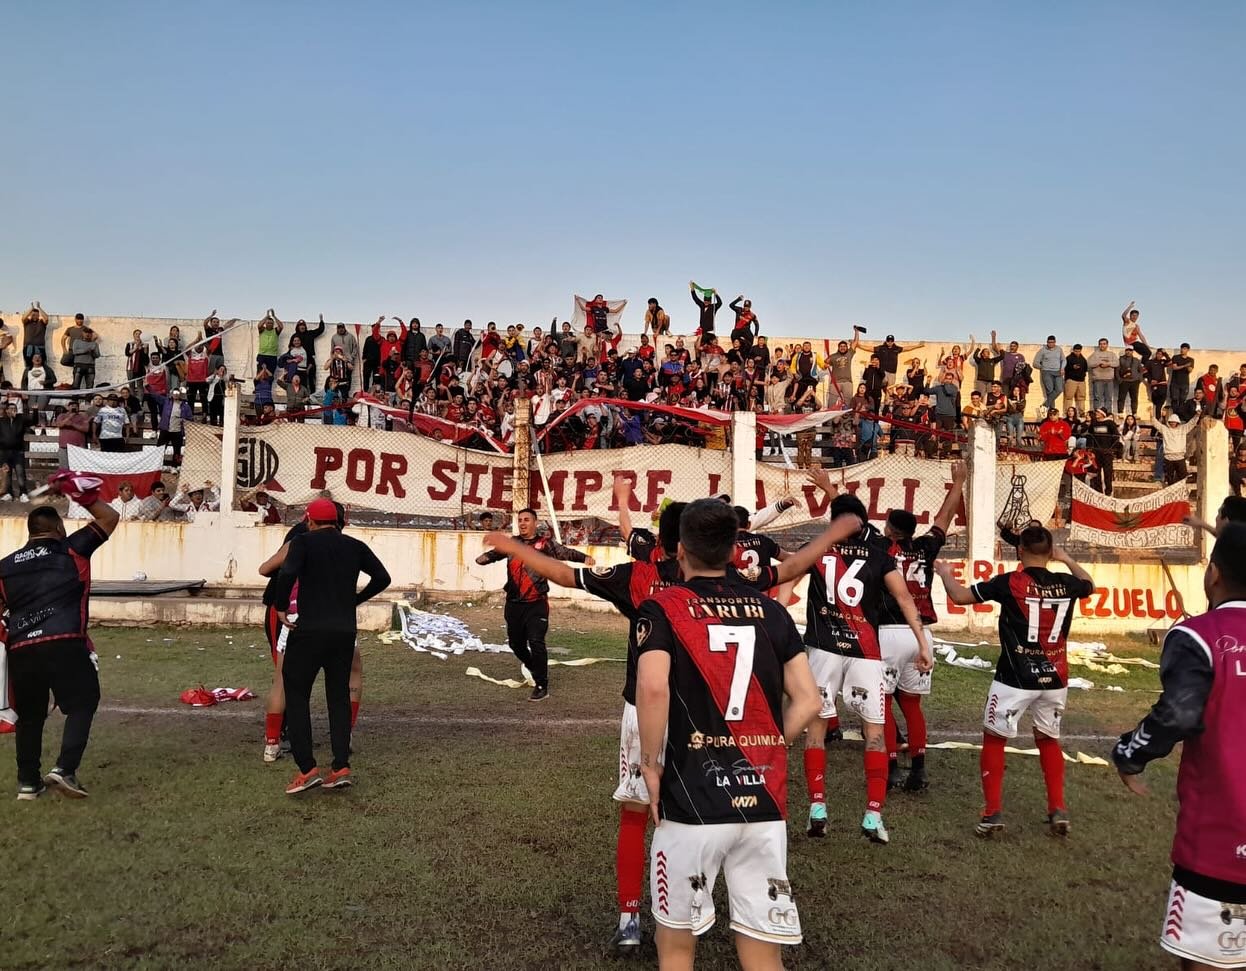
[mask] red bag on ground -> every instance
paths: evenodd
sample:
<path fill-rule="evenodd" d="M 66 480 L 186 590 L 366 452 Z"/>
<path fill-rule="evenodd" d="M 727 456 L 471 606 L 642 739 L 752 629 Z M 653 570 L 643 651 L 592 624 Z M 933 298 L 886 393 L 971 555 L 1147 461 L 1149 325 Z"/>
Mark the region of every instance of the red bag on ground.
<path fill-rule="evenodd" d="M 185 690 L 181 693 L 180 698 L 181 702 L 195 707 L 209 707 L 217 704 L 217 698 L 213 692 L 200 685 L 199 687 Z"/>

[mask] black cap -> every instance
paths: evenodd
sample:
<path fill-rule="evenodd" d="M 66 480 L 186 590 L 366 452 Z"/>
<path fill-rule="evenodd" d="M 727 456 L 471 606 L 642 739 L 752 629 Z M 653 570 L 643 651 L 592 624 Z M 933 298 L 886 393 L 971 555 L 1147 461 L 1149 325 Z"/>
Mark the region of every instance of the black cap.
<path fill-rule="evenodd" d="M 887 341 L 893 341 L 896 339 L 895 338 L 893 334 L 888 334 L 885 339 Z"/>

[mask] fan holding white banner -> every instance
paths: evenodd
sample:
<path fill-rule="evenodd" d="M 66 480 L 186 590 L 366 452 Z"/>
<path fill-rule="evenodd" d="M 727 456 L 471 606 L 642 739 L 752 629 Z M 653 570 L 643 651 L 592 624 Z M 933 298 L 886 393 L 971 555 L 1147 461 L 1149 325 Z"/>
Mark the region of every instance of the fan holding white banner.
<path fill-rule="evenodd" d="M 69 467 L 71 471 L 88 473 L 102 480 L 101 497 L 106 501 L 110 501 L 117 496 L 119 486 L 126 481 L 132 485 L 136 497 L 141 499 L 149 496 L 155 483 L 160 480 L 163 468 L 164 446 L 148 446 L 137 452 L 102 452 L 70 445 L 67 450 Z M 68 518 L 80 519 L 89 518 L 85 510 L 71 500 L 68 511 Z"/>

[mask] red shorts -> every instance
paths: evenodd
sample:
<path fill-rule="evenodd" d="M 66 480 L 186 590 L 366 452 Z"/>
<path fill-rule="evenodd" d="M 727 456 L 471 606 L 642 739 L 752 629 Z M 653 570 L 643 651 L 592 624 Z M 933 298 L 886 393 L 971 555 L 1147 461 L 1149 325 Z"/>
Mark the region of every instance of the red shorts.
<path fill-rule="evenodd" d="M 268 642 L 273 663 L 276 667 L 278 660 L 278 641 L 281 625 L 276 608 L 272 606 L 266 606 L 264 618 L 264 629 L 266 638 Z"/>

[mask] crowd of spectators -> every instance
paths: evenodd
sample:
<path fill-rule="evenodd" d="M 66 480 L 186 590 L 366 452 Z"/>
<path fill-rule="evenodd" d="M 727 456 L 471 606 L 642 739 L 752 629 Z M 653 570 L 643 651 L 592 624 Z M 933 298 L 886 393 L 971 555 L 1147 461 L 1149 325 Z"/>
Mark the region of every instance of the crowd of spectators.
<path fill-rule="evenodd" d="M 1232 437 L 1235 457 L 1246 425 L 1246 363 L 1226 381 L 1215 364 L 1199 370 L 1186 343 L 1171 355 L 1147 341 L 1133 303 L 1124 309 L 1119 353 L 1101 336 L 1088 354 L 1080 342 L 1065 346 L 1052 334 L 1030 359 L 1020 352 L 1018 341 L 958 344 L 929 355 L 927 344 L 899 344 L 893 335 L 867 345 L 863 327 L 825 356 L 809 341 L 772 347 L 747 296 L 726 302 L 716 289 L 688 282 L 692 307 L 679 316 L 698 325 L 687 335 L 672 334 L 672 316 L 656 297 L 646 301 L 638 343 L 623 342 L 622 301 L 576 298 L 578 326 L 555 317 L 547 328 L 465 322 L 450 331 L 440 322 L 427 331 L 418 318 L 378 317 L 360 343 L 352 327 L 300 320 L 288 327 L 271 308 L 258 323 L 254 372 L 244 376 L 250 397 L 245 420 L 259 423 L 286 420 L 430 430 L 416 415 L 459 427 L 431 432 L 467 445 L 510 444 L 517 398 L 530 398 L 540 449 L 548 451 L 608 448 L 648 443 L 682 443 L 724 447 L 722 429 L 692 413 L 699 409 L 777 414 L 841 410 L 819 439 L 824 464 L 847 465 L 887 452 L 946 456 L 960 449 L 975 423 L 992 428 L 1001 449 L 1068 461 L 1071 472 L 1111 494 L 1115 462 L 1138 462 L 1143 442 L 1154 446 L 1156 478 L 1175 482 L 1186 473 L 1185 456 L 1194 447 L 1201 418 L 1223 420 Z M 47 424 L 56 430 L 62 457 L 69 444 L 117 451 L 145 432 L 156 435 L 178 463 L 188 422 L 222 423 L 228 375 L 221 340 L 236 322 L 208 314 L 199 333 L 185 339 L 175 325 L 164 338 L 134 331 L 124 349 L 126 385 L 48 409 L 54 390 L 93 388 L 101 341 L 80 313 L 59 337 L 59 358 L 67 380 L 60 384 L 47 356 L 48 316 L 36 302 L 22 318 L 20 340 L 0 322 L 0 351 L 21 349 L 20 388 L 35 395 L 6 397 L 0 421 L 0 461 L 20 477 L 15 454 L 26 428 Z M 791 440 L 771 433 L 756 442 L 759 458 L 786 455 Z M 797 461 L 811 464 L 813 432 L 796 436 Z M 731 312 L 730 325 L 718 327 L 724 306 Z M 1042 402 L 1033 410 L 1031 386 Z"/>

